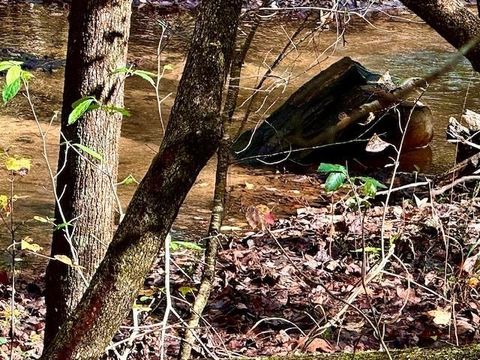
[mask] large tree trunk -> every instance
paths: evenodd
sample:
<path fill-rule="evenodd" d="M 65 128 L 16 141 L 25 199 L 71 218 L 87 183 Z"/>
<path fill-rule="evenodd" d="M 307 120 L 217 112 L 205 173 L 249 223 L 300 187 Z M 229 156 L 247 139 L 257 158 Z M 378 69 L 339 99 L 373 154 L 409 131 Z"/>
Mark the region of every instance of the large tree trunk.
<path fill-rule="evenodd" d="M 466 8 L 460 0 L 426 0 L 422 1 L 414 0 L 401 0 L 403 4 L 420 17 L 451 44 L 458 49 L 471 40 L 480 37 L 480 18 Z M 466 56 L 470 61 L 474 69 L 480 73 L 480 44 L 477 44 Z"/>
<path fill-rule="evenodd" d="M 131 7 L 131 0 L 89 1 L 72 1 L 64 88 L 61 131 L 65 138 L 72 143 L 80 143 L 100 153 L 104 160 L 96 166 L 70 149 L 67 154 L 65 145 L 60 146 L 59 169 L 62 169 L 57 179 L 57 192 L 61 197 L 60 203 L 56 204 L 55 217 L 57 225 L 73 220 L 74 231 L 69 244 L 65 229 L 54 231 L 51 255 L 65 255 L 77 261 L 82 268 L 81 272 L 54 259 L 48 264 L 46 278 L 46 301 L 47 309 L 45 339 L 46 346 L 57 332 L 59 327 L 76 307 L 97 267 L 104 256 L 113 235 L 115 200 L 115 185 L 117 177 L 118 147 L 122 116 L 98 110 L 89 112 L 73 125 L 67 125 L 68 117 L 72 109 L 72 103 L 86 96 L 95 96 L 102 104 L 123 107 L 123 82 L 120 76 L 110 74 L 112 70 L 125 66 L 129 34 Z M 65 139 L 61 137 L 60 142 L 65 144 Z M 72 232 L 73 226 L 66 230 Z"/>
<path fill-rule="evenodd" d="M 61 328 L 41 357 L 45 360 L 64 359 L 94 359 L 100 356 L 129 311 L 139 288 L 159 251 L 185 197 L 199 173 L 218 146 L 221 130 L 220 110 L 223 85 L 228 69 L 241 8 L 241 0 L 204 0 L 201 5 L 187 60 L 164 140 L 145 177 L 140 184 L 114 237 L 105 257 L 77 308 Z"/>

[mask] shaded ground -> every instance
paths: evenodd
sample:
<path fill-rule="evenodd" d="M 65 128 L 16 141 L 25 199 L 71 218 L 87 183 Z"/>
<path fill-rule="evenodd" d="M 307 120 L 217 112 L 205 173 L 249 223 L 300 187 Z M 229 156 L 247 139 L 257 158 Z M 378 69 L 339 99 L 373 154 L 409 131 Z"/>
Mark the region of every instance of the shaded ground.
<path fill-rule="evenodd" d="M 332 198 L 321 189 L 321 179 L 315 176 L 272 174 L 257 178 L 254 173 L 247 182 L 234 185 L 231 191 L 229 224 L 241 227 L 222 241 L 223 249 L 219 254 L 218 273 L 214 291 L 198 334 L 204 345 L 196 350 L 207 358 L 224 357 L 236 354 L 250 356 L 288 353 L 293 351 L 324 352 L 374 350 L 380 347 L 380 337 L 389 348 L 402 348 L 410 346 L 434 347 L 455 344 L 464 344 L 479 340 L 480 313 L 479 276 L 477 263 L 480 228 L 477 219 L 480 209 L 479 199 L 473 195 L 462 194 L 432 202 L 418 193 L 417 199 L 411 195 L 395 196 L 383 222 L 387 261 L 381 263 L 380 244 L 383 210 L 379 202 L 360 212 L 345 205 L 352 193 L 346 188 Z M 147 279 L 136 307 L 141 328 L 131 328 L 131 316 L 116 339 L 119 353 L 131 348 L 131 359 L 159 359 L 165 298 L 163 291 L 165 274 L 161 260 Z M 16 307 L 19 319 L 16 332 L 18 349 L 39 352 L 44 314 L 41 277 L 17 284 Z M 199 278 L 198 263 L 201 255 L 193 250 L 177 249 L 172 256 L 172 293 L 177 313 L 186 317 Z M 248 206 L 269 205 L 277 219 L 270 232 L 251 232 L 241 217 Z M 180 321 L 172 313 L 165 341 L 168 354 L 177 352 Z M 8 285 L 1 286 L 2 336 L 8 338 Z M 120 342 L 133 335 L 130 344 Z M 362 248 L 366 249 L 365 261 L 362 256 Z M 7 354 L 8 345 L 0 347 Z"/>

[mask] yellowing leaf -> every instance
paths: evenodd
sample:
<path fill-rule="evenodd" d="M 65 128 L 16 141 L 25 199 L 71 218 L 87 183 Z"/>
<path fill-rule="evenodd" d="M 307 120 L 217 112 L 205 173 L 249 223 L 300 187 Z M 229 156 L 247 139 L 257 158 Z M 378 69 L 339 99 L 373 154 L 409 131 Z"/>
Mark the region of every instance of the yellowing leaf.
<path fill-rule="evenodd" d="M 178 290 L 182 295 L 183 296 L 185 297 L 188 293 L 192 293 L 193 294 L 195 290 L 196 289 L 191 287 L 185 286 L 181 286 L 183 287 L 179 287 Z"/>
<path fill-rule="evenodd" d="M 64 255 L 55 255 L 54 258 L 59 261 L 65 264 L 73 267 L 74 266 L 72 261 L 68 256 Z"/>
<path fill-rule="evenodd" d="M 256 186 L 253 186 L 255 185 L 246 181 L 245 184 L 245 188 L 249 190 L 255 189 L 253 188 Z"/>
<path fill-rule="evenodd" d="M 467 285 L 473 288 L 477 287 L 479 285 L 480 281 L 477 277 L 472 277 L 467 280 Z"/>
<path fill-rule="evenodd" d="M 8 202 L 8 197 L 5 195 L 0 195 L 0 209 L 5 210 L 7 208 Z"/>
<path fill-rule="evenodd" d="M 438 309 L 432 310 L 427 312 L 427 314 L 433 318 L 433 322 L 438 325 L 448 325 L 450 322 L 451 316 L 451 312 L 449 309 L 445 309 L 437 308 Z"/>
<path fill-rule="evenodd" d="M 5 81 L 7 86 L 15 82 L 20 79 L 20 77 L 22 70 L 20 66 L 18 65 L 14 65 L 8 69 L 6 76 L 6 80 Z"/>
<path fill-rule="evenodd" d="M 139 304 L 134 304 L 132 307 L 132 309 L 138 312 L 147 312 L 151 311 L 151 307 Z"/>
<path fill-rule="evenodd" d="M 10 171 L 19 172 L 24 171 L 28 172 L 30 170 L 31 166 L 31 160 L 26 158 L 23 158 L 7 157 L 4 163 L 7 170 Z"/>
<path fill-rule="evenodd" d="M 241 231 L 242 229 L 241 227 L 235 226 L 221 226 L 220 230 L 221 232 L 234 231 Z"/>
<path fill-rule="evenodd" d="M 44 217 L 38 216 L 34 216 L 33 219 L 39 222 L 44 223 L 50 223 L 49 219 Z"/>
<path fill-rule="evenodd" d="M 25 238 L 21 240 L 21 250 L 28 250 L 36 253 L 37 252 L 43 249 L 42 247 L 37 244 L 33 243 L 33 240 L 29 237 L 25 237 Z"/>

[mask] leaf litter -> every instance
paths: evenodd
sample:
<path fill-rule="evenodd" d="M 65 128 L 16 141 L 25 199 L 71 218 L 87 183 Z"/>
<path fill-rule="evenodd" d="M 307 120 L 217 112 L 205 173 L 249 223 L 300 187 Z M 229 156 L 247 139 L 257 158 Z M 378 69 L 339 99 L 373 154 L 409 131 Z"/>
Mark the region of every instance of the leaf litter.
<path fill-rule="evenodd" d="M 456 194 L 451 198 L 424 201 L 425 195 L 396 194 L 383 219 L 382 199 L 373 201 L 371 206 L 360 211 L 347 206 L 348 188 L 328 195 L 322 190 L 318 176 L 270 175 L 268 189 L 252 181 L 234 186 L 231 193 L 230 209 L 225 226 L 232 230 L 223 237 L 217 263 L 217 274 L 212 293 L 197 333 L 203 344 L 194 346 L 195 357 L 259 356 L 277 354 L 376 350 L 381 346 L 378 330 L 383 334 L 383 341 L 390 349 L 414 346 L 427 347 L 478 342 L 480 338 L 480 269 L 478 260 L 480 199 L 466 193 Z M 132 314 L 112 341 L 119 343 L 117 351 L 129 351 L 131 359 L 158 359 L 162 346 L 160 339 L 161 321 L 166 304 L 163 261 L 159 260 L 146 280 L 144 288 L 137 301 L 140 323 L 151 330 L 122 343 L 132 335 Z M 19 279 L 15 296 L 17 321 L 14 345 L 19 353 L 35 355 L 41 352 L 45 312 L 41 278 Z M 172 254 L 171 291 L 176 312 L 186 320 L 201 277 L 200 269 L 202 261 L 198 252 L 182 248 Z M 0 288 L 0 353 L 8 354 L 9 342 L 2 344 L 1 339 L 10 340 L 9 325 L 9 297 L 11 293 L 8 274 L 2 274 Z M 172 359 L 178 350 L 182 323 L 171 314 L 164 350 Z M 377 268 L 382 260 L 381 247 L 382 222 L 386 254 L 390 256 L 383 267 Z M 375 275 L 368 282 L 364 281 L 374 271 Z"/>

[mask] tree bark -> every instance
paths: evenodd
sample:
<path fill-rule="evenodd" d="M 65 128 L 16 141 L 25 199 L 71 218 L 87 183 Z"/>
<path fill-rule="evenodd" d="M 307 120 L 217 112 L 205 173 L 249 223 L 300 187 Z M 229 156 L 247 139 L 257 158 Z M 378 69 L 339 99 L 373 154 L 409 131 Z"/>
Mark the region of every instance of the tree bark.
<path fill-rule="evenodd" d="M 217 150 L 217 163 L 214 196 L 213 197 L 213 204 L 206 245 L 204 265 L 201 282 L 199 288 L 198 293 L 192 306 L 190 317 L 185 328 L 178 357 L 179 360 L 186 360 L 190 359 L 193 346 L 195 340 L 194 332 L 198 326 L 203 312 L 208 302 L 215 278 L 216 273 L 215 269 L 222 225 L 225 213 L 225 206 L 227 194 L 227 181 L 232 141 L 229 135 L 224 134 Z M 235 52 L 230 69 L 229 84 L 223 108 L 222 125 L 222 131 L 225 133 L 229 124 L 231 124 L 237 106 L 242 68 L 247 54 L 260 23 L 260 18 L 257 16 L 242 46 Z"/>
<path fill-rule="evenodd" d="M 102 104 L 123 107 L 124 86 L 121 76 L 111 74 L 114 69 L 125 66 L 129 34 L 131 7 L 131 0 L 91 0 L 89 1 L 72 1 L 69 19 L 69 30 L 62 113 L 61 133 L 59 163 L 60 172 L 57 179 L 56 191 L 61 197 L 60 202 L 56 204 L 55 217 L 57 225 L 71 221 L 74 227 L 74 232 L 70 244 L 67 238 L 65 228 L 54 232 L 51 252 L 51 256 L 65 255 L 84 268 L 80 271 L 55 260 L 49 262 L 46 273 L 46 302 L 47 308 L 45 338 L 45 346 L 49 344 L 61 325 L 75 308 L 80 300 L 88 284 L 104 255 L 113 235 L 114 211 L 116 200 L 114 192 L 117 178 L 118 148 L 122 116 L 98 110 L 88 112 L 73 125 L 68 125 L 68 118 L 74 102 L 86 96 L 95 96 Z M 66 151 L 65 138 L 72 144 L 78 143 L 91 148 L 102 155 L 103 161 L 95 166 L 73 150 Z M 73 226 L 67 230 L 73 232 Z"/>
<path fill-rule="evenodd" d="M 164 140 L 146 175 L 140 184 L 110 245 L 106 255 L 77 308 L 61 328 L 41 357 L 45 360 L 94 359 L 100 356 L 129 311 L 139 288 L 159 251 L 185 197 L 199 173 L 218 146 L 221 134 L 221 119 L 219 113 L 221 104 L 223 84 L 228 70 L 241 8 L 241 0 L 210 0 L 202 2 L 199 12 L 187 60 Z"/>
<path fill-rule="evenodd" d="M 422 1 L 414 0 L 401 0 L 403 4 L 421 18 L 451 44 L 458 49 L 471 40 L 480 37 L 480 21 L 479 17 L 470 11 L 458 0 L 426 0 Z M 470 61 L 474 69 L 480 73 L 480 46 L 478 43 L 466 56 Z"/>

